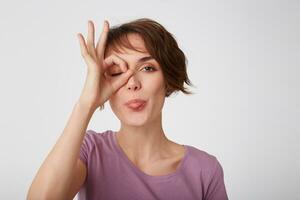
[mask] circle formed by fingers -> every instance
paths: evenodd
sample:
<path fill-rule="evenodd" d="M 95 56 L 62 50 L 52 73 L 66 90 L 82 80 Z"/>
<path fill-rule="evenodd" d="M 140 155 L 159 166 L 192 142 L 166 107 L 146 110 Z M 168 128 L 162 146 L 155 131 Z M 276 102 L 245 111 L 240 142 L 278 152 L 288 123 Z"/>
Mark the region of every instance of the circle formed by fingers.
<path fill-rule="evenodd" d="M 106 72 L 109 68 L 110 67 L 116 65 L 117 65 L 121 68 L 122 72 L 126 72 L 128 67 L 127 68 L 127 63 L 122 59 L 118 56 L 114 54 L 113 54 L 109 56 L 104 60 L 103 69 Z"/>

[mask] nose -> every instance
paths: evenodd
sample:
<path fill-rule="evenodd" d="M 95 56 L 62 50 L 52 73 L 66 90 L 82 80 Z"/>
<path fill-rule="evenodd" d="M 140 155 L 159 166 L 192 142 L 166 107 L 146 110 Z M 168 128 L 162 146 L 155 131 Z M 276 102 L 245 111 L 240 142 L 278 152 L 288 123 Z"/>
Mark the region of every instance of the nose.
<path fill-rule="evenodd" d="M 141 88 L 141 84 L 136 75 L 135 76 L 135 72 L 129 79 L 127 83 L 127 89 L 130 90 L 135 91 L 140 89 Z"/>

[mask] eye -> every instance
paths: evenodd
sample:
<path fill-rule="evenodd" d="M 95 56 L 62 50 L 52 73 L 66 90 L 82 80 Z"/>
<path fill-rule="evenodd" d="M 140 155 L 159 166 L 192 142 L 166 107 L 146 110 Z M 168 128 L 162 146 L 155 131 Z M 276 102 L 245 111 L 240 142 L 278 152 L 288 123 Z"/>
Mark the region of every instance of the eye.
<path fill-rule="evenodd" d="M 149 69 L 147 70 L 145 71 L 155 71 L 156 70 L 153 66 L 149 65 L 146 66 L 142 68 L 145 69 Z"/>
<path fill-rule="evenodd" d="M 122 72 L 118 73 L 110 74 L 110 76 L 117 76 L 123 73 L 124 72 Z"/>
<path fill-rule="evenodd" d="M 107 74 L 112 77 L 117 76 L 123 73 L 121 69 L 118 65 L 113 65 L 115 66 L 111 66 L 107 71 Z"/>
<path fill-rule="evenodd" d="M 147 65 L 142 68 L 147 70 L 145 71 L 153 72 L 151 71 L 156 71 L 155 67 L 154 67 L 150 65 Z M 124 72 L 121 72 L 117 73 L 111 73 L 110 76 L 115 77 L 113 76 L 117 76 L 123 73 Z"/>

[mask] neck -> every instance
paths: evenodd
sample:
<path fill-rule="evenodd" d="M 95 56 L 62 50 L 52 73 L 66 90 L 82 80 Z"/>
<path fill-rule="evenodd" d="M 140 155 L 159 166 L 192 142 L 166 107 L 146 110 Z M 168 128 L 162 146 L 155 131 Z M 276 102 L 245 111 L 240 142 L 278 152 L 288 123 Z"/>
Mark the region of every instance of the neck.
<path fill-rule="evenodd" d="M 117 141 L 121 147 L 131 159 L 137 162 L 149 162 L 153 160 L 159 159 L 162 157 L 162 153 L 168 146 L 169 141 L 165 135 L 162 126 L 161 119 L 161 115 L 153 121 L 142 126 L 136 127 L 131 126 L 124 124 L 121 125 L 121 129 L 117 133 Z"/>

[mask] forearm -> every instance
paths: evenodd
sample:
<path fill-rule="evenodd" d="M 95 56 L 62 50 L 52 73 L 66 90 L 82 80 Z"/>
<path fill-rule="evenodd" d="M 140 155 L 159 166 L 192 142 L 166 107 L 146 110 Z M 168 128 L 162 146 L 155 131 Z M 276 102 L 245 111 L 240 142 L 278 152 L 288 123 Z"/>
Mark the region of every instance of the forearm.
<path fill-rule="evenodd" d="M 27 199 L 39 199 L 43 198 L 56 199 L 60 199 L 66 196 L 68 190 L 72 180 L 72 172 L 76 163 L 78 158 L 81 145 L 83 141 L 88 124 L 93 114 L 93 110 L 88 106 L 77 102 L 73 108 L 71 115 L 61 135 L 41 166 L 36 175 L 29 189 Z"/>

